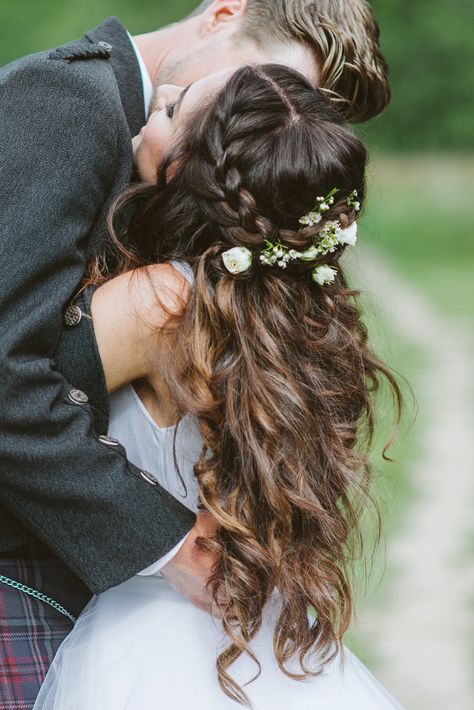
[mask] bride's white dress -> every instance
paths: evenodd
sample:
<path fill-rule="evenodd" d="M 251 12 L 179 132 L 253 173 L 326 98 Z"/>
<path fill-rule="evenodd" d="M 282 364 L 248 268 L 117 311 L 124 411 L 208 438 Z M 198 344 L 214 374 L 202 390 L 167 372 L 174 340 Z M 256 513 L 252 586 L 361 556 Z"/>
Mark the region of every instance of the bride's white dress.
<path fill-rule="evenodd" d="M 240 706 L 223 694 L 218 684 L 215 663 L 218 652 L 227 645 L 219 621 L 198 609 L 170 588 L 158 572 L 151 576 L 137 576 L 92 599 L 58 652 L 33 710 L 237 710 Z M 251 646 L 262 666 L 261 676 L 245 688 L 255 710 L 385 710 L 401 707 L 349 650 L 326 666 L 322 674 L 304 682 L 291 680 L 277 669 L 272 650 L 272 639 L 278 600 L 276 596 L 267 606 L 262 627 Z M 190 416 L 185 417 L 176 429 L 176 455 L 179 470 L 186 487 L 186 491 L 177 474 L 173 450 L 176 427 L 161 428 L 155 423 L 132 387 L 128 384 L 110 397 L 111 416 L 109 434 L 122 442 L 131 461 L 155 475 L 163 486 L 190 508 L 196 510 L 197 490 L 192 467 L 200 455 L 201 441 L 196 421 Z M 244 655 L 232 667 L 232 675 L 242 686 L 255 676 L 256 665 Z"/>

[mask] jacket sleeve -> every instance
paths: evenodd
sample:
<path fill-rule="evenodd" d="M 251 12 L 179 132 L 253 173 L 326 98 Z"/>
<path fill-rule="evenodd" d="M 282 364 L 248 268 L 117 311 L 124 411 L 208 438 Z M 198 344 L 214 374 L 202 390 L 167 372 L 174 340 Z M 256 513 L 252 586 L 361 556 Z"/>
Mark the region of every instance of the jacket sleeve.
<path fill-rule="evenodd" d="M 122 582 L 172 549 L 192 527 L 195 516 L 157 484 L 156 480 L 127 461 L 124 448 L 105 437 L 98 437 L 92 427 L 92 412 L 85 399 L 56 371 L 52 358 L 61 330 L 63 308 L 83 274 L 87 236 L 102 211 L 110 191 L 118 157 L 115 111 L 80 68 L 44 57 L 18 62 L 0 74 L 0 501 L 52 549 L 96 593 Z"/>

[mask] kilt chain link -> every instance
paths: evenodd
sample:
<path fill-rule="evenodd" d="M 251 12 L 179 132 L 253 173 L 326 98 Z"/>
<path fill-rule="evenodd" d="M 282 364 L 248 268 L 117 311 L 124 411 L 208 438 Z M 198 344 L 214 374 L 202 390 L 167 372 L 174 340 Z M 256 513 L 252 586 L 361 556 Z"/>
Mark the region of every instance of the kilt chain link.
<path fill-rule="evenodd" d="M 60 604 L 53 599 L 36 590 L 29 587 L 17 581 L 4 576 L 0 574 L 0 582 L 10 587 L 22 592 L 47 604 L 68 618 L 74 623 L 76 621 L 75 617 Z"/>

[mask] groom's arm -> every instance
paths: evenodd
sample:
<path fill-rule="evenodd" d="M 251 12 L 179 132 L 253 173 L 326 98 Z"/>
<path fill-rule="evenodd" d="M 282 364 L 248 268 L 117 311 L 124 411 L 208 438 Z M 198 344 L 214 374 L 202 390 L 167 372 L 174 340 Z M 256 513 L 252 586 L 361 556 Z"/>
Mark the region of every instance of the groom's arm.
<path fill-rule="evenodd" d="M 41 58 L 21 61 L 0 73 L 0 389 L 0 500 L 78 574 L 95 593 L 127 579 L 173 548 L 193 526 L 196 517 L 167 493 L 151 477 L 128 462 L 123 448 L 95 435 L 90 406 L 55 369 L 52 357 L 61 332 L 62 310 L 81 277 L 84 267 L 87 234 L 100 214 L 111 188 L 118 157 L 114 110 L 105 101 L 106 92 L 89 79 L 96 72 L 91 61 L 89 74 L 77 65 Z"/>

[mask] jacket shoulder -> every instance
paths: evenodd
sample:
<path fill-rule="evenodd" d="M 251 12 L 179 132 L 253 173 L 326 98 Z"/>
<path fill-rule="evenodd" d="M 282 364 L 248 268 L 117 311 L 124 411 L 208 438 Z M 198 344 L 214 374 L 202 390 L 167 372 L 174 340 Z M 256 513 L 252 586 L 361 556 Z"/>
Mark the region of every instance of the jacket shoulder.
<path fill-rule="evenodd" d="M 109 62 L 113 49 L 109 43 L 100 41 L 94 43 L 85 39 L 75 41 L 55 48 L 21 57 L 0 69 L 0 87 L 6 89 L 13 87 L 18 90 L 36 87 L 55 84 L 55 78 L 68 84 L 73 80 L 77 88 L 77 83 L 87 86 L 91 89 L 109 94 L 112 83 L 113 70 Z"/>

